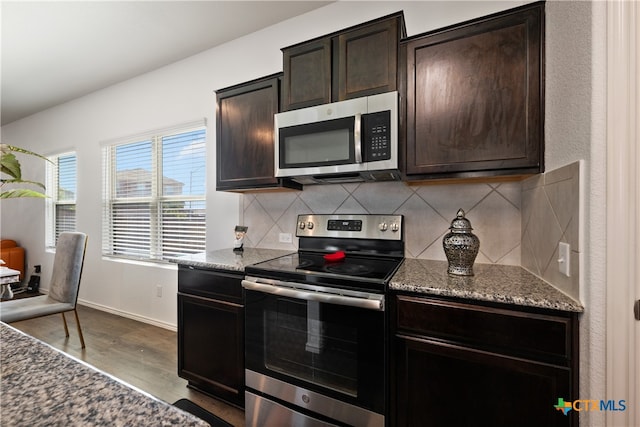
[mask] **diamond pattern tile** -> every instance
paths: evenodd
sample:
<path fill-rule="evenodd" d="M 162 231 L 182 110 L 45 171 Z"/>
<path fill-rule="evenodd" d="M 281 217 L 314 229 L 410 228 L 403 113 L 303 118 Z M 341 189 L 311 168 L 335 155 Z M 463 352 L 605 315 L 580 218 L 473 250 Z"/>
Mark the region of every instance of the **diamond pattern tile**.
<path fill-rule="evenodd" d="M 467 213 L 467 217 L 471 222 L 474 232 L 480 240 L 480 249 L 485 256 L 489 258 L 492 263 L 496 262 L 520 244 L 521 229 L 520 228 L 520 211 L 511 203 L 494 190 L 489 195 L 482 200 L 477 206 Z"/>
<path fill-rule="evenodd" d="M 340 214 L 368 214 L 367 210 L 352 196 L 349 196 L 338 209 L 336 209 L 335 213 Z"/>
<path fill-rule="evenodd" d="M 542 175 L 537 175 L 522 182 L 457 184 L 409 185 L 399 182 L 306 186 L 304 191 L 296 192 L 243 194 L 241 202 L 243 223 L 249 226 L 247 244 L 252 246 L 296 250 L 297 238 L 292 245 L 279 243 L 279 232 L 295 234 L 297 215 L 311 213 L 394 213 L 405 215 L 406 256 L 410 257 L 441 260 L 446 260 L 442 246 L 442 239 L 459 208 L 464 209 L 482 243 L 476 263 L 495 263 L 522 266 L 553 283 L 558 282 L 562 289 L 570 293 L 579 288 L 577 276 L 568 281 L 556 275 L 554 253 L 560 240 L 569 242 L 572 246 L 572 258 L 580 259 L 578 251 L 579 166 L 573 164 Z"/>
<path fill-rule="evenodd" d="M 305 202 L 311 209 L 313 213 L 320 214 L 330 214 L 335 212 L 335 211 L 345 200 L 349 196 L 349 192 L 340 185 L 310 185 L 305 187 L 303 192 L 299 193 L 299 198 Z"/>
<path fill-rule="evenodd" d="M 394 213 L 405 215 L 406 247 L 407 257 L 446 260 L 442 247 L 442 239 L 458 209 L 476 210 L 483 216 L 493 217 L 506 209 L 513 209 L 517 199 L 513 185 L 505 187 L 505 194 L 498 194 L 501 185 L 471 184 L 441 185 L 407 185 L 398 182 L 309 186 L 300 192 L 244 194 L 242 203 L 244 224 L 250 226 L 247 242 L 259 247 L 281 248 L 286 245 L 279 243 L 279 232 L 287 232 L 295 236 L 297 215 L 311 213 Z M 487 250 L 487 254 L 480 254 L 478 262 L 494 262 L 501 259 L 506 263 L 516 263 L 517 257 L 514 253 L 516 245 L 509 239 L 498 239 L 503 245 L 498 244 L 481 248 Z M 520 224 L 510 216 L 505 220 L 502 216 L 500 221 L 510 224 L 510 229 L 517 228 Z M 495 187 L 495 197 L 489 197 Z M 474 224 L 477 229 L 486 225 Z M 295 237 L 293 247 L 297 246 Z"/>
<path fill-rule="evenodd" d="M 276 192 L 260 193 L 255 196 L 256 200 L 264 209 L 269 215 L 273 221 L 277 221 L 286 210 L 297 198 L 296 192 L 287 191 L 285 192 Z"/>
<path fill-rule="evenodd" d="M 524 239 L 524 232 L 528 229 L 528 225 L 530 220 L 534 202 L 538 197 L 538 193 L 543 190 L 540 188 L 535 188 L 531 189 L 523 190 L 522 194 L 521 213 L 521 221 L 522 235 Z"/>
<path fill-rule="evenodd" d="M 574 163 L 526 180 L 522 184 L 522 220 L 521 265 L 532 272 L 553 284 L 570 295 L 579 299 L 580 279 L 579 275 L 581 254 L 580 253 L 579 219 L 580 205 L 580 162 Z M 556 260 L 558 256 L 558 245 L 559 241 L 568 242 L 571 246 L 572 270 L 570 278 L 559 274 Z"/>
<path fill-rule="evenodd" d="M 533 253 L 532 245 L 529 238 L 529 234 L 526 234 L 522 240 L 521 245 L 521 266 L 536 275 L 542 277 L 542 272 L 539 266 Z"/>
<path fill-rule="evenodd" d="M 295 237 L 297 222 L 297 216 L 300 214 L 306 214 L 313 213 L 310 207 L 305 204 L 300 198 L 297 198 L 289 207 L 283 214 L 278 221 L 278 225 L 283 232 L 290 233 L 292 234 L 293 244 L 297 247 L 297 240 Z"/>
<path fill-rule="evenodd" d="M 405 251 L 409 252 L 412 257 L 420 257 L 420 254 L 428 247 L 435 243 L 442 243 L 440 237 L 448 230 L 449 224 L 423 200 L 415 194 L 397 210 L 393 213 L 404 215 L 405 239 Z"/>
<path fill-rule="evenodd" d="M 406 201 L 413 195 L 413 191 L 403 183 L 399 182 L 385 182 L 383 183 L 371 183 L 361 184 L 352 194 L 355 199 L 371 214 L 387 214 L 395 211 Z"/>
<path fill-rule="evenodd" d="M 421 253 L 417 254 L 407 255 L 407 257 L 414 256 L 412 257 L 433 260 L 447 261 L 446 256 L 444 252 L 442 241 L 446 233 L 444 232 L 438 236 L 434 242 Z"/>
<path fill-rule="evenodd" d="M 294 251 L 298 248 L 295 245 L 287 243 L 279 243 L 279 234 L 283 232 L 277 224 L 274 224 L 272 228 L 267 232 L 261 242 L 263 246 L 275 249 L 290 250 Z"/>
<path fill-rule="evenodd" d="M 512 250 L 497 261 L 498 264 L 507 265 L 513 265 L 517 266 L 521 265 L 521 252 L 522 250 L 521 243 Z"/>
<path fill-rule="evenodd" d="M 545 191 L 562 230 L 566 230 L 571 220 L 573 213 L 572 207 L 577 203 L 578 194 L 575 194 L 571 191 L 573 186 L 571 180 L 566 180 L 555 183 L 549 184 L 545 186 Z"/>
<path fill-rule="evenodd" d="M 253 247 L 262 247 L 260 245 L 261 241 L 274 224 L 270 216 L 259 203 L 253 202 L 245 209 L 244 216 L 244 225 L 249 227 L 248 229 L 246 237 Z"/>
<path fill-rule="evenodd" d="M 256 198 L 256 196 L 252 194 L 244 194 L 241 198 L 241 205 L 244 211 L 245 210 L 246 210 L 250 204 L 254 202 Z"/>
<path fill-rule="evenodd" d="M 455 218 L 458 210 L 461 208 L 467 212 L 469 211 L 493 190 L 488 184 L 456 184 L 454 185 L 429 185 L 416 188 L 416 193 L 439 213 L 443 218 L 449 222 Z"/>
<path fill-rule="evenodd" d="M 551 206 L 544 192 L 537 192 L 527 229 L 532 245 L 533 253 L 542 271 L 544 271 L 553 257 L 553 254 L 562 235 L 562 231 Z"/>
<path fill-rule="evenodd" d="M 517 209 L 521 209 L 522 197 L 522 186 L 520 182 L 513 182 L 511 183 L 503 183 L 496 187 L 497 192 L 504 197 L 514 205 Z"/>

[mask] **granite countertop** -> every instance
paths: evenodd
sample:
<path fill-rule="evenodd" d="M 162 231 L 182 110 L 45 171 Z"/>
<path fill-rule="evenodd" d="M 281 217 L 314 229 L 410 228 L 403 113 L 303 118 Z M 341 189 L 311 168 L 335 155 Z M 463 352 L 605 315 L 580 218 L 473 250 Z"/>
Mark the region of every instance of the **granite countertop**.
<path fill-rule="evenodd" d="M 272 249 L 246 248 L 241 252 L 235 252 L 230 248 L 188 255 L 169 260 L 179 264 L 197 267 L 237 271 L 244 271 L 245 266 L 265 261 L 289 254 L 296 251 L 291 251 Z"/>
<path fill-rule="evenodd" d="M 474 264 L 474 276 L 452 276 L 447 273 L 447 262 L 421 259 L 406 259 L 391 280 L 389 288 L 393 290 L 414 292 L 429 295 L 455 297 L 475 300 L 486 301 L 574 312 L 583 312 L 584 308 L 581 303 L 573 299 L 545 281 L 537 277 L 521 267 L 490 264 Z"/>
<path fill-rule="evenodd" d="M 157 399 L 114 378 L 8 325 L 0 322 L 0 372 L 1 388 L 0 417 L 3 426 L 192 426 L 208 426 L 209 424 L 169 404 Z"/>
<path fill-rule="evenodd" d="M 550 284 L 518 266 L 511 266 L 491 264 L 474 264 L 474 277 L 452 276 L 447 273 L 447 261 L 441 261 L 407 258 L 390 281 L 389 288 L 393 290 L 408 291 L 428 295 L 455 297 L 473 300 L 486 301 L 575 312 L 583 312 L 584 308 L 581 303 L 568 296 Z M 213 268 L 227 270 L 244 271 L 245 266 L 268 260 L 292 253 L 292 251 L 269 249 L 245 248 L 243 252 L 234 252 L 229 248 L 177 258 L 171 261 L 181 264 L 204 268 Z"/>

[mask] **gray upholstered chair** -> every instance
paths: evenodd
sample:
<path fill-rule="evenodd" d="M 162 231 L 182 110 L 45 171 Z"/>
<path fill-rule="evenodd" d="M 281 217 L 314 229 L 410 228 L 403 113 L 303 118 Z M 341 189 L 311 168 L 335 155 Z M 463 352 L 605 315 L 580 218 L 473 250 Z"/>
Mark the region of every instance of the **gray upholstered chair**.
<path fill-rule="evenodd" d="M 61 313 L 64 325 L 66 337 L 70 337 L 64 313 L 70 311 L 74 312 L 82 348 L 86 348 L 76 308 L 77 300 L 83 265 L 87 239 L 86 234 L 78 232 L 64 232 L 59 235 L 57 244 L 49 290 L 49 294 L 45 295 L 2 302 L 0 306 L 0 320 L 7 323 Z"/>

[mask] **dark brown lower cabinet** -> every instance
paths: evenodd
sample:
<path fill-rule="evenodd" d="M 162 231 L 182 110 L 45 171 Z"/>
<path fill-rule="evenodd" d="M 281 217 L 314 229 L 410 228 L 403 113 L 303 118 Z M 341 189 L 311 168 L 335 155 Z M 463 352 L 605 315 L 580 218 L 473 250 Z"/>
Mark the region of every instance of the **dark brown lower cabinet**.
<path fill-rule="evenodd" d="M 239 407 L 244 407 L 244 307 L 237 297 L 225 295 L 228 290 L 242 294 L 241 281 L 243 276 L 196 269 L 180 266 L 179 272 L 178 315 L 178 376 L 188 380 L 190 386 Z"/>
<path fill-rule="evenodd" d="M 392 310 L 395 319 L 394 358 L 392 369 L 392 426 L 566 426 L 577 425 L 577 415 L 573 410 L 566 416 L 555 408 L 559 398 L 569 401 L 577 400 L 577 315 L 569 313 L 536 312 L 411 296 L 397 295 Z"/>

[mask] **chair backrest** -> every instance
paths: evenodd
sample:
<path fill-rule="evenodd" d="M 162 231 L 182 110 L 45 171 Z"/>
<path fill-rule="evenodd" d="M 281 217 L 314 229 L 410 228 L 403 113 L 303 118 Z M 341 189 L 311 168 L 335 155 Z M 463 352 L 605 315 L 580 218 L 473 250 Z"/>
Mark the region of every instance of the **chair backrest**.
<path fill-rule="evenodd" d="M 59 235 L 57 242 L 52 274 L 50 284 L 49 297 L 61 302 L 76 304 L 83 266 L 85 252 L 87 239 L 87 235 L 80 232 L 64 232 Z"/>

